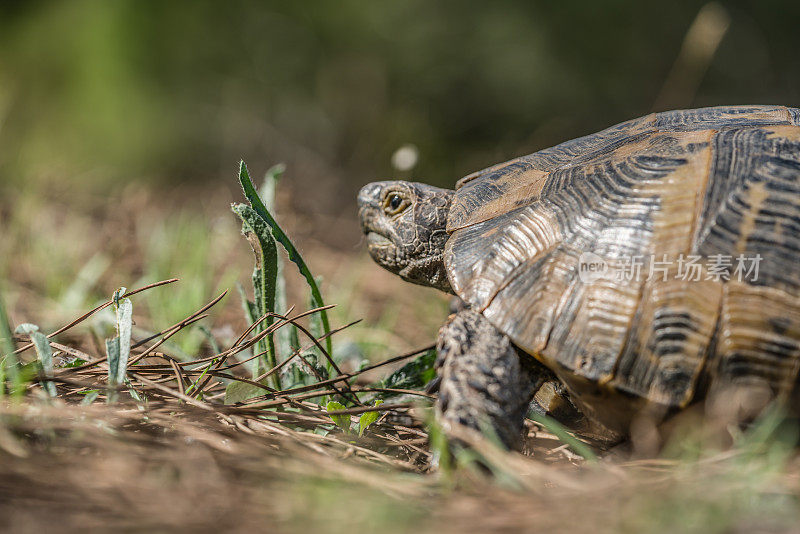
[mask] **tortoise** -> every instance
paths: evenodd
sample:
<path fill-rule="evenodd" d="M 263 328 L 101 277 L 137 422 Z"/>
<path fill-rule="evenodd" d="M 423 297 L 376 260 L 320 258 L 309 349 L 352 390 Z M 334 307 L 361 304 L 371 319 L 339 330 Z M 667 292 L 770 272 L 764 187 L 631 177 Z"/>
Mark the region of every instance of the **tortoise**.
<path fill-rule="evenodd" d="M 639 415 L 647 413 L 661 420 L 709 398 L 738 399 L 737 414 L 756 413 L 772 400 L 793 401 L 800 365 L 800 109 L 777 106 L 729 106 L 655 113 L 467 175 L 451 190 L 408 181 L 381 181 L 364 186 L 358 194 L 359 218 L 372 259 L 407 281 L 455 294 L 463 303 L 439 331 L 437 367 L 439 390 L 436 413 L 447 433 L 461 427 L 494 432 L 507 447 L 519 447 L 522 425 L 532 399 L 546 385 L 571 402 L 583 417 L 616 436 L 626 436 Z"/>

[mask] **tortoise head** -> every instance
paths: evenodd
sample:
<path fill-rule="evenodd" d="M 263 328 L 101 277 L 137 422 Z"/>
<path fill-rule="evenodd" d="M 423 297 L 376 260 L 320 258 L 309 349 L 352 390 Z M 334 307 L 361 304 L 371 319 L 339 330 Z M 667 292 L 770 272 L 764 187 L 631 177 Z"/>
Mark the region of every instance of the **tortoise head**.
<path fill-rule="evenodd" d="M 400 181 L 384 181 L 367 184 L 358 194 L 359 216 L 362 229 L 366 236 L 369 252 L 374 261 L 386 269 L 413 283 L 429 286 L 448 292 L 452 292 L 446 273 L 443 259 L 445 244 L 448 238 L 446 230 L 447 218 L 454 191 L 419 183 Z"/>

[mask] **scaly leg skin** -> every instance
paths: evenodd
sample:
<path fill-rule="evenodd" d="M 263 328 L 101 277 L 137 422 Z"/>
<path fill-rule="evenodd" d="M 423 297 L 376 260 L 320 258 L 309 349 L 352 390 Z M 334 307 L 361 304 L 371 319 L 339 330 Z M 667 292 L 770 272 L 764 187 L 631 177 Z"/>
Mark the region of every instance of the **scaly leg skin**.
<path fill-rule="evenodd" d="M 537 382 L 540 386 L 536 388 L 527 413 L 551 417 L 568 428 L 579 433 L 595 430 L 580 409 L 572 401 L 566 387 L 551 371 L 531 357 L 518 351 L 533 378 L 534 386 Z M 456 314 L 469 309 L 469 305 L 457 296 L 450 300 L 450 314 Z M 426 389 L 430 393 L 437 392 L 441 381 L 441 376 L 437 376 Z M 440 353 L 439 361 L 437 367 L 441 368 L 444 356 Z M 545 380 L 538 380 L 541 376 Z"/>
<path fill-rule="evenodd" d="M 520 355 L 508 337 L 496 330 L 483 315 L 467 309 L 462 309 L 450 317 L 439 333 L 437 367 L 439 378 L 439 397 L 436 409 L 437 418 L 446 434 L 454 435 L 458 426 L 482 432 L 488 430 L 494 433 L 505 446 L 512 449 L 519 449 L 521 445 L 521 432 L 530 401 L 542 384 L 553 378 L 552 374 L 530 356 L 524 354 Z"/>

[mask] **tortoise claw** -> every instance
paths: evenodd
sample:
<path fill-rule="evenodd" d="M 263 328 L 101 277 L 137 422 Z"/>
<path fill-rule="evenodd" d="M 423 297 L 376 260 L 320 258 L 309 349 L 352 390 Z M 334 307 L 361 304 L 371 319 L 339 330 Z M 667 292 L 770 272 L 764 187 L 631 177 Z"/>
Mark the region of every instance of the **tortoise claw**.
<path fill-rule="evenodd" d="M 439 392 L 440 385 L 442 380 L 440 376 L 436 376 L 426 385 L 425 389 L 425 393 L 431 394 Z"/>

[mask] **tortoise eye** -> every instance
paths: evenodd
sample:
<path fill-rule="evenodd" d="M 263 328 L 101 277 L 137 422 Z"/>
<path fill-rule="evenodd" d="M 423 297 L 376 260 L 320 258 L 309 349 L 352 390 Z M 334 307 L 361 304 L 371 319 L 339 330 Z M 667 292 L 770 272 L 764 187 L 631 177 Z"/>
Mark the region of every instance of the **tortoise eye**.
<path fill-rule="evenodd" d="M 391 192 L 384 198 L 384 211 L 390 215 L 394 215 L 404 210 L 410 203 L 399 193 L 395 192 Z"/>

